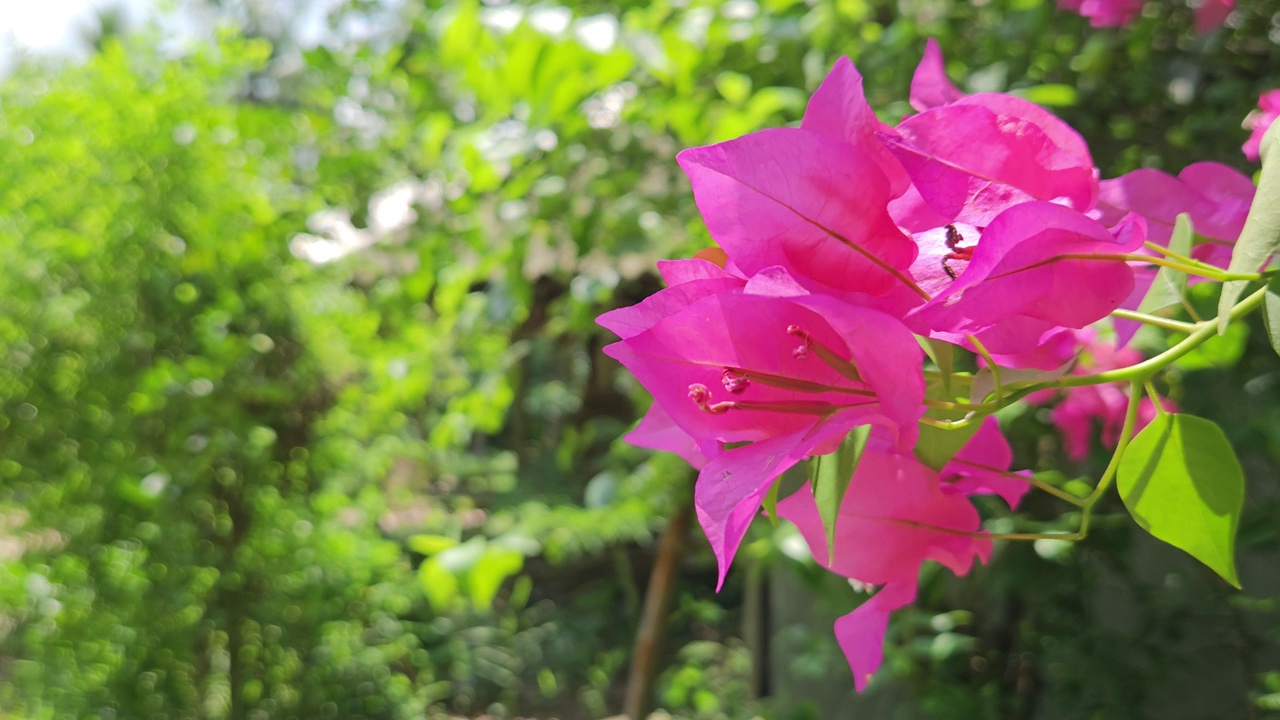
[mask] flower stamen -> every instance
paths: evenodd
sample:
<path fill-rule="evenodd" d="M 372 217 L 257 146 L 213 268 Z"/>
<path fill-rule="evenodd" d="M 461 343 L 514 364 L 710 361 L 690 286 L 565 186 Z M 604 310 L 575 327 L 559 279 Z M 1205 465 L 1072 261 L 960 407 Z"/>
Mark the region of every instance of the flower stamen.
<path fill-rule="evenodd" d="M 841 375 L 855 382 L 862 382 L 860 375 L 852 362 L 841 357 L 834 351 L 821 343 L 814 341 L 808 331 L 798 325 L 788 325 L 787 333 L 800 339 L 803 344 L 791 353 L 798 359 L 804 359 L 811 350 L 822 362 Z M 802 350 L 801 354 L 797 355 Z"/>
<path fill-rule="evenodd" d="M 748 387 L 750 383 L 748 374 L 744 371 L 738 369 L 726 367 L 722 372 L 721 381 L 726 391 L 733 394 L 740 394 Z"/>
<path fill-rule="evenodd" d="M 689 384 L 689 396 L 703 412 L 714 415 L 720 415 L 732 410 L 747 410 L 821 416 L 826 416 L 842 409 L 873 404 L 878 401 L 871 399 L 862 402 L 846 403 L 833 403 L 818 401 L 722 401 L 713 403 L 710 391 L 703 384 Z"/>

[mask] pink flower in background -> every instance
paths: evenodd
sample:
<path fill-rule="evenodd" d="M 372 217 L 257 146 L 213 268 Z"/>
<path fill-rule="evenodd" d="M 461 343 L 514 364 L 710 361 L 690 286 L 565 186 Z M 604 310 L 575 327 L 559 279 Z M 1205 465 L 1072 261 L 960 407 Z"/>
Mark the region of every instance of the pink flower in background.
<path fill-rule="evenodd" d="M 1102 445 L 1107 448 L 1116 448 L 1128 406 L 1127 383 L 1110 383 L 1069 388 L 1065 390 L 1061 400 L 1050 413 L 1051 419 L 1062 435 L 1064 448 L 1069 458 L 1076 461 L 1084 460 L 1091 450 L 1096 427 L 1100 425 Z M 1071 372 L 1077 376 L 1130 366 L 1142 361 L 1143 357 L 1137 350 L 1102 341 L 1091 328 L 1076 333 L 1082 349 L 1081 360 Z M 1156 417 L 1157 410 L 1150 398 L 1144 396 L 1140 400 L 1134 433 L 1138 432 Z M 1042 391 L 1026 397 L 1027 401 L 1034 404 L 1051 402 L 1059 394 L 1052 391 Z M 1167 398 L 1161 401 L 1168 412 L 1176 411 L 1176 406 Z"/>
<path fill-rule="evenodd" d="M 1187 212 L 1196 233 L 1221 245 L 1232 246 L 1242 229 L 1256 189 L 1250 177 L 1226 165 L 1214 162 L 1201 162 L 1187 166 L 1175 177 L 1155 169 L 1139 169 L 1117 178 L 1102 181 L 1099 205 L 1099 220 L 1109 225 L 1119 221 L 1123 215 L 1132 212 L 1142 215 L 1148 222 L 1148 240 L 1166 246 L 1173 230 L 1177 215 Z"/>
<path fill-rule="evenodd" d="M 1143 0 L 1057 0 L 1060 8 L 1076 12 L 1090 20 L 1090 24 L 1094 27 L 1119 27 L 1129 24 L 1138 14 L 1142 10 Z"/>
<path fill-rule="evenodd" d="M 944 492 L 957 493 L 967 496 L 978 494 L 998 494 L 1012 509 L 1016 508 L 1031 486 L 1027 478 L 1029 471 L 1009 472 L 1013 459 L 1013 453 L 994 416 L 988 416 L 983 421 L 978 431 L 940 472 Z"/>
<path fill-rule="evenodd" d="M 1195 26 L 1197 33 L 1206 34 L 1221 26 L 1235 6 L 1236 0 L 1204 0 L 1195 11 Z"/>
<path fill-rule="evenodd" d="M 1258 108 L 1245 119 L 1244 126 L 1252 132 L 1242 149 L 1246 157 L 1252 161 L 1258 162 L 1262 137 L 1274 121 L 1280 117 L 1280 88 L 1263 93 L 1259 99 Z"/>
<path fill-rule="evenodd" d="M 1102 222 L 1109 224 L 1117 222 L 1130 211 L 1139 214 L 1148 222 L 1148 240 L 1162 246 L 1168 245 L 1178 214 L 1187 213 L 1199 241 L 1192 251 L 1192 257 L 1225 269 L 1229 264 L 1234 245 L 1242 229 L 1256 190 L 1250 178 L 1228 166 L 1213 162 L 1201 162 L 1187 166 L 1175 177 L 1156 169 L 1139 169 L 1117 178 L 1103 181 L 1097 214 Z M 1149 291 L 1157 273 L 1157 268 L 1148 266 L 1135 269 L 1135 283 L 1132 293 L 1119 307 L 1136 310 Z M 1125 346 L 1141 325 L 1135 321 L 1116 320 L 1117 343 Z M 1143 248 L 1139 253 L 1153 254 Z"/>
<path fill-rule="evenodd" d="M 1075 12 L 1090 20 L 1092 27 L 1122 27 L 1132 22 L 1142 10 L 1143 0 L 1058 0 L 1059 8 Z M 1195 30 L 1202 35 L 1211 32 L 1222 24 L 1235 6 L 1235 0 L 1203 0 L 1195 10 Z"/>

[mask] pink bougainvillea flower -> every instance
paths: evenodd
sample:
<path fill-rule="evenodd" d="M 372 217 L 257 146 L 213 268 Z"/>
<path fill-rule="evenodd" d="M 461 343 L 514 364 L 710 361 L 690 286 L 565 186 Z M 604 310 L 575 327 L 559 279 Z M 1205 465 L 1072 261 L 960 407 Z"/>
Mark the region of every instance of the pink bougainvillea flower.
<path fill-rule="evenodd" d="M 1198 33 L 1203 34 L 1209 33 L 1223 24 L 1235 6 L 1236 0 L 1203 0 L 1195 11 L 1195 28 Z"/>
<path fill-rule="evenodd" d="M 869 444 L 858 465 L 841 506 L 834 531 L 834 562 L 829 566 L 832 571 L 865 584 L 882 587 L 866 602 L 836 622 L 835 635 L 850 665 L 857 690 L 862 690 L 882 662 L 884 636 L 890 612 L 915 600 L 919 568 L 925 560 L 935 560 L 961 576 L 969 571 L 975 558 L 986 560 L 991 552 L 991 541 L 978 535 L 980 517 L 963 492 L 953 484 L 947 491 L 938 474 L 911 457 L 872 449 Z M 827 558 L 827 538 L 811 490 L 808 485 L 778 504 L 778 514 L 797 525 L 815 558 Z"/>
<path fill-rule="evenodd" d="M 1004 93 L 979 93 L 968 95 L 956 88 L 945 73 L 944 59 L 936 40 L 930 39 L 913 76 L 910 93 L 910 102 L 913 108 L 922 113 L 932 109 L 958 104 L 985 107 L 993 112 L 1031 124 L 1050 139 L 1059 150 L 1074 157 L 1077 165 L 1092 168 L 1091 155 L 1082 136 L 1064 121 L 1038 105 L 1022 98 Z"/>
<path fill-rule="evenodd" d="M 999 215 L 982 233 L 964 270 L 950 286 L 907 319 L 918 329 L 925 328 L 934 337 L 963 345 L 968 335 L 975 335 L 992 354 L 1016 355 L 1035 349 L 1037 341 L 1057 328 L 1082 328 L 1106 316 L 1131 294 L 1134 273 L 1122 256 L 1141 247 L 1145 233 L 1145 221 L 1133 214 L 1111 231 L 1098 222 L 1059 204 L 1040 202 L 1019 204 Z"/>
<path fill-rule="evenodd" d="M 1223 164 L 1212 162 L 1201 162 L 1187 166 L 1175 177 L 1155 169 L 1139 169 L 1118 178 L 1102 181 L 1097 216 L 1106 224 L 1118 222 L 1130 211 L 1141 215 L 1148 223 L 1148 240 L 1162 246 L 1168 245 L 1178 214 L 1187 213 L 1199 241 L 1192 251 L 1192 257 L 1224 269 L 1228 266 L 1235 242 L 1243 228 L 1256 188 L 1247 176 Z M 1135 282 L 1133 290 L 1120 307 L 1131 310 L 1137 309 L 1149 291 L 1157 272 L 1154 266 L 1135 268 Z M 1117 344 L 1126 345 L 1140 326 L 1136 321 L 1116 320 Z M 1139 254 L 1154 254 L 1143 248 Z M 1200 279 L 1191 277 L 1193 283 Z"/>
<path fill-rule="evenodd" d="M 912 178 L 916 190 L 933 211 L 946 220 L 985 226 L 998 214 L 1015 205 L 1034 200 L 1062 200 L 1076 209 L 1089 210 L 1097 196 L 1093 167 L 1081 167 L 1073 154 L 1062 151 L 1041 128 L 1025 119 L 998 113 L 982 105 L 960 103 L 933 109 L 905 119 L 896 127 L 897 135 L 883 138 Z"/>
<path fill-rule="evenodd" d="M 692 182 L 695 199 L 713 239 L 748 276 L 772 266 L 782 266 L 799 281 L 817 291 L 857 294 L 874 297 L 899 289 L 910 282 L 906 272 L 916 254 L 914 242 L 897 228 L 887 211 L 890 189 L 886 176 L 870 153 L 830 136 L 796 128 L 780 128 L 761 131 L 716 145 L 685 150 L 676 158 Z"/>
<path fill-rule="evenodd" d="M 1121 27 L 1130 23 L 1141 12 L 1143 0 L 1058 0 L 1059 7 L 1063 9 L 1073 11 L 1089 19 L 1092 27 Z"/>
<path fill-rule="evenodd" d="M 1061 402 L 1051 411 L 1050 417 L 1062 435 L 1065 450 L 1070 460 L 1081 461 L 1087 457 L 1092 446 L 1096 425 L 1101 425 L 1101 440 L 1104 447 L 1114 448 L 1118 441 L 1128 407 L 1127 385 L 1123 382 L 1070 388 L 1064 391 Z M 1080 375 L 1127 367 L 1142 361 L 1143 357 L 1137 350 L 1103 341 L 1092 328 L 1076 331 L 1076 336 L 1082 350 L 1080 362 L 1073 368 L 1072 374 Z M 1147 425 L 1158 413 L 1150 398 L 1144 397 L 1140 400 L 1134 433 Z M 1035 404 L 1051 402 L 1058 393 L 1043 391 L 1027 396 L 1026 401 Z M 1168 411 L 1176 411 L 1176 406 L 1167 398 L 1161 401 Z"/>
<path fill-rule="evenodd" d="M 1244 121 L 1244 127 L 1252 132 L 1243 146 L 1242 150 L 1248 159 L 1255 162 L 1259 160 L 1262 136 L 1280 116 L 1280 88 L 1263 93 L 1260 97 L 1257 110 L 1253 111 Z"/>
<path fill-rule="evenodd" d="M 1166 246 L 1178 214 L 1187 213 L 1197 234 L 1224 246 L 1232 246 L 1242 230 L 1256 189 L 1249 177 L 1230 167 L 1217 162 L 1200 162 L 1187 166 L 1175 177 L 1155 169 L 1139 169 L 1118 178 L 1102 181 L 1098 210 L 1100 221 L 1109 225 L 1119 221 L 1126 213 L 1133 212 L 1143 216 L 1148 222 L 1148 240 Z"/>
<path fill-rule="evenodd" d="M 946 74 L 944 57 L 936 41 L 931 38 L 926 41 L 926 47 L 912 79 L 910 90 L 910 103 L 913 108 L 920 112 L 933 108 L 958 102 L 966 98 L 966 94 L 955 87 Z"/>
<path fill-rule="evenodd" d="M 624 338 L 604 351 L 624 364 L 650 392 L 672 423 L 689 436 L 702 455 L 724 443 L 751 443 L 715 454 L 702 469 L 694 495 L 698 516 L 719 560 L 722 579 L 741 540 L 775 477 L 806 456 L 829 452 L 854 426 L 873 423 L 883 427 L 900 451 L 909 451 L 915 442 L 923 397 L 922 352 L 907 327 L 891 316 L 822 295 L 770 296 L 743 292 L 754 284 L 773 291 L 799 288 L 782 273 L 766 273 L 745 283 L 736 278 L 697 280 L 665 289 L 639 305 L 605 314 L 599 322 Z M 687 453 L 685 438 L 668 434 L 650 444 Z"/>
<path fill-rule="evenodd" d="M 895 199 L 906 190 L 910 181 L 902 167 L 879 139 L 879 135 L 892 130 L 877 118 L 865 98 L 862 76 L 847 57 L 841 56 L 810 99 L 801 124 L 802 129 L 842 141 L 868 155 L 884 174 L 888 184 L 888 196 Z"/>
<path fill-rule="evenodd" d="M 1074 361 L 1079 352 L 1079 348 L 1075 338 L 1075 329 L 1055 327 L 1043 333 L 1035 340 L 1034 347 L 1021 349 L 1018 353 L 1009 354 L 993 353 L 992 358 L 999 367 L 1008 368 L 1038 370 L 1052 372 L 1061 369 L 1065 372 L 1064 366 Z"/>
<path fill-rule="evenodd" d="M 911 83 L 911 103 L 920 113 L 905 119 L 891 132 L 880 132 L 880 138 L 904 166 L 914 186 L 890 208 L 896 220 L 914 233 L 954 221 L 982 226 L 1011 205 L 1036 199 L 1060 202 L 1085 212 L 1096 203 L 1098 174 L 1083 138 L 1060 119 L 1030 101 L 1001 93 L 962 94 L 946 76 L 941 51 L 930 39 Z"/>
<path fill-rule="evenodd" d="M 978 431 L 941 471 L 944 492 L 959 493 L 967 496 L 977 494 L 997 494 L 1012 508 L 1016 508 L 1031 486 L 1028 481 L 1029 471 L 1010 472 L 1013 459 L 1012 449 L 1000 430 L 995 416 L 987 416 Z"/>
<path fill-rule="evenodd" d="M 683 283 L 700 280 L 711 280 L 733 278 L 746 279 L 735 273 L 725 269 L 725 265 L 711 262 L 707 260 L 695 257 L 689 259 L 667 260 L 661 260 L 656 263 L 660 275 L 669 288 Z"/>

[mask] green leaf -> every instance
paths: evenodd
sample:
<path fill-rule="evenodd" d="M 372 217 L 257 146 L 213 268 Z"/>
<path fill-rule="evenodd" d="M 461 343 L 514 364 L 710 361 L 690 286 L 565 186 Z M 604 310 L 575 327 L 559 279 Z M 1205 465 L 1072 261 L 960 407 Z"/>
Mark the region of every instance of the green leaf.
<path fill-rule="evenodd" d="M 976 421 L 965 426 L 951 430 L 939 428 L 925 423 L 919 423 L 919 438 L 915 447 L 915 455 L 921 462 L 938 471 L 949 462 L 952 458 L 980 428 L 981 423 Z M 942 381 L 933 380 L 928 383 L 926 391 L 926 398 L 936 400 L 954 400 L 952 389 L 962 395 L 970 391 L 970 383 L 974 377 L 964 374 L 955 374 L 950 377 L 953 388 L 947 389 Z M 926 417 L 936 420 L 953 421 L 963 418 L 967 413 L 962 411 L 931 408 L 926 411 Z"/>
<path fill-rule="evenodd" d="M 750 97 L 752 85 L 751 77 L 730 71 L 723 71 L 716 77 L 715 86 L 721 96 L 731 103 L 739 104 L 745 101 Z"/>
<path fill-rule="evenodd" d="M 1185 293 L 1187 284 L 1187 274 L 1168 267 L 1160 267 L 1152 286 L 1138 308 L 1138 312 L 1149 313 L 1174 305 L 1180 304 Z M 1182 213 L 1177 216 L 1174 228 L 1168 247 L 1171 251 L 1188 256 L 1191 252 L 1193 233 L 1191 222 L 1187 213 Z"/>
<path fill-rule="evenodd" d="M 504 581 L 522 569 L 524 557 L 520 552 L 489 545 L 469 573 L 468 582 L 472 601 L 475 607 L 486 610 L 490 608 L 494 597 Z"/>
<path fill-rule="evenodd" d="M 919 430 L 919 437 L 915 449 L 916 458 L 926 465 L 936 470 L 941 470 L 981 427 L 981 422 L 975 421 L 962 427 L 951 430 L 944 429 L 921 423 Z"/>
<path fill-rule="evenodd" d="M 846 491 L 859 462 L 870 434 L 870 425 L 864 425 L 855 428 L 849 433 L 834 453 L 812 458 L 810 477 L 820 517 L 826 530 L 828 545 L 828 567 L 833 559 L 835 530 L 838 513 Z"/>
<path fill-rule="evenodd" d="M 440 565 L 438 558 L 429 558 L 419 568 L 419 580 L 425 595 L 432 608 L 438 613 L 444 613 L 449 611 L 457 594 L 458 586 L 458 581 L 456 576 Z"/>
<path fill-rule="evenodd" d="M 408 537 L 406 543 L 409 549 L 417 553 L 428 556 L 434 555 L 457 545 L 457 540 L 444 536 L 424 534 L 418 534 Z"/>
<path fill-rule="evenodd" d="M 1274 123 L 1262 139 L 1260 152 L 1262 165 L 1258 188 L 1241 234 L 1234 248 L 1228 271 L 1235 273 L 1257 272 L 1280 246 L 1280 150 L 1275 149 L 1280 145 L 1280 123 Z M 1218 328 L 1220 334 L 1225 332 L 1229 321 L 1229 312 L 1247 285 L 1247 281 L 1233 281 L 1224 283 L 1219 302 Z"/>
<path fill-rule="evenodd" d="M 1174 362 L 1174 366 L 1185 371 L 1231 368 L 1236 365 L 1246 350 L 1249 326 L 1242 323 L 1237 323 L 1230 326 L 1225 334 L 1211 337 L 1199 346 Z"/>
<path fill-rule="evenodd" d="M 1075 86 L 1063 84 L 1043 84 L 1015 91 L 1012 93 L 1040 105 L 1054 107 L 1069 107 L 1077 104 L 1078 96 Z"/>
<path fill-rule="evenodd" d="M 1280 355 L 1280 275 L 1275 275 L 1270 278 L 1264 295 L 1263 310 L 1264 325 L 1273 349 Z"/>
<path fill-rule="evenodd" d="M 762 507 L 769 519 L 772 527 L 778 527 L 778 520 L 776 508 L 782 478 L 778 478 L 771 486 L 763 501 Z"/>
<path fill-rule="evenodd" d="M 1158 417 L 1133 439 L 1125 451 L 1118 469 L 1117 484 L 1123 501 L 1138 524 L 1155 537 L 1185 551 L 1212 569 L 1234 586 L 1240 587 L 1234 563 L 1235 537 L 1243 505 L 1244 479 L 1240 465 L 1223 431 L 1212 421 L 1184 414 L 1165 414 Z"/>
<path fill-rule="evenodd" d="M 955 358 L 955 345 L 944 341 L 916 336 L 917 341 L 930 359 L 938 369 L 942 377 L 942 391 L 949 394 L 951 381 L 954 372 Z"/>

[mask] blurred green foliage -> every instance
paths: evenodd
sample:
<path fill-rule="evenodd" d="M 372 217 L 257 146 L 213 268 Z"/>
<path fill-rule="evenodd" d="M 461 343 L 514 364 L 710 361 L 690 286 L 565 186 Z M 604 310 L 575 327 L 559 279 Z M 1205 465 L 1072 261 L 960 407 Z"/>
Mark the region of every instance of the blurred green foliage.
<path fill-rule="evenodd" d="M 1280 66 L 1274 11 L 1265 0 L 1242 0 L 1230 28 L 1196 39 L 1184 4 L 1159 0 L 1132 29 L 1101 32 L 1039 0 L 759 0 L 484 4 L 462 0 L 390 4 L 350 1 L 331 10 L 329 39 L 307 48 L 288 35 L 288 6 L 212 2 L 199 8 L 229 20 L 216 37 L 179 52 L 150 34 L 96 37 L 93 57 L 77 66 L 29 61 L 0 86 L 0 703 L 0 718 L 405 718 L 455 715 L 601 717 L 616 711 L 656 532 L 675 503 L 687 502 L 692 474 L 679 459 L 635 450 L 616 440 L 644 410 L 645 393 L 599 352 L 610 339 L 593 317 L 655 291 L 654 260 L 690 254 L 709 242 L 673 157 L 679 149 L 799 120 L 808 94 L 841 53 L 858 62 L 871 100 L 888 120 L 907 113 L 906 90 L 925 37 L 938 37 L 955 80 L 968 90 L 1012 91 L 1053 107 L 1084 133 L 1107 177 L 1144 164 L 1172 169 L 1206 158 L 1244 165 L 1239 123 Z M 1278 587 L 1254 558 L 1241 566 L 1247 595 L 1230 595 L 1189 564 L 1158 574 L 1126 519 L 1116 515 L 1082 548 L 1011 547 L 964 583 L 929 577 L 919 608 L 903 613 L 891 632 L 886 679 L 862 701 L 870 717 L 1164 717 L 1157 694 L 1210 664 L 1232 673 L 1230 718 L 1275 709 Z M 714 563 L 698 538 L 691 539 L 655 702 L 682 718 L 825 717 L 802 683 L 850 684 L 825 620 L 770 628 L 775 660 L 763 689 L 742 636 L 768 613 L 745 610 L 767 565 L 778 588 L 797 582 L 828 611 L 851 607 L 851 593 L 789 555 L 786 529 L 757 528 L 752 563 L 713 600 Z M 1246 555 L 1277 548 L 1280 420 L 1274 357 L 1259 332 L 1229 336 L 1167 380 L 1184 409 L 1223 420 L 1252 482 L 1241 542 Z M 1043 419 L 1032 410 L 1012 421 L 1023 466 L 1064 468 Z M 1208 655 L 1182 637 L 1192 624 L 1232 629 Z M 1030 506 L 1032 521 L 1072 523 L 1056 506 Z M 1133 611 L 1098 605 L 1099 595 L 1132 597 Z"/>

